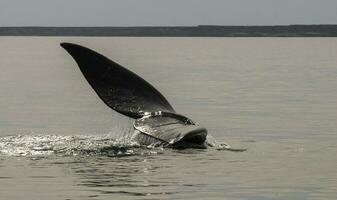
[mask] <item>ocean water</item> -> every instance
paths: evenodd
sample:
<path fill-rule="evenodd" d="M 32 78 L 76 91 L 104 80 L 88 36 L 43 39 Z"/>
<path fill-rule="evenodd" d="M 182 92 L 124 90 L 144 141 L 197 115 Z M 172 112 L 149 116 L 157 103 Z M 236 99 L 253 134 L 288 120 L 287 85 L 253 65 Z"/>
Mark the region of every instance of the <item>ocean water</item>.
<path fill-rule="evenodd" d="M 0 199 L 33 200 L 37 199 L 60 200 L 90 199 L 94 200 L 105 199 L 226 199 L 230 200 L 253 199 L 274 200 L 287 199 L 316 200 L 337 198 L 337 38 L 199 38 L 65 37 L 0 37 Z M 141 146 L 130 140 L 131 120 L 109 109 L 95 94 L 85 80 L 72 58 L 59 46 L 59 42 L 74 42 L 94 49 L 135 72 L 155 86 L 169 101 L 178 113 L 183 114 L 205 126 L 211 136 L 209 140 L 216 146 L 205 150 L 176 150 Z M 236 148 L 248 148 L 246 152 L 229 152 L 220 147 L 223 141 Z"/>

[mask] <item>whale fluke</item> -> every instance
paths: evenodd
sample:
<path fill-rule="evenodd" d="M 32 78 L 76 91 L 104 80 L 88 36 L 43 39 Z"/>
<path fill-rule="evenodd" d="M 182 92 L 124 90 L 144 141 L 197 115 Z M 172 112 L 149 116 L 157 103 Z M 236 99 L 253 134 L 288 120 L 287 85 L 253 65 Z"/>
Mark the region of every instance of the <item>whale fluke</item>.
<path fill-rule="evenodd" d="M 79 45 L 68 43 L 61 43 L 60 45 L 74 58 L 84 76 L 94 90 L 107 106 L 120 113 L 133 118 L 139 118 L 143 116 L 145 112 L 152 112 L 161 111 L 175 113 L 174 109 L 172 107 L 162 94 L 146 81 L 134 73 L 123 67 L 117 63 L 94 51 Z"/>
<path fill-rule="evenodd" d="M 75 60 L 86 79 L 98 95 L 109 107 L 122 114 L 136 119 L 133 124 L 135 131 L 135 138 L 141 145 L 154 145 L 158 144 L 165 147 L 180 148 L 206 148 L 206 144 L 207 130 L 203 127 L 184 116 L 177 114 L 161 93 L 139 76 L 105 57 L 87 48 L 75 44 L 65 43 L 61 43 L 61 46 L 68 51 Z"/>

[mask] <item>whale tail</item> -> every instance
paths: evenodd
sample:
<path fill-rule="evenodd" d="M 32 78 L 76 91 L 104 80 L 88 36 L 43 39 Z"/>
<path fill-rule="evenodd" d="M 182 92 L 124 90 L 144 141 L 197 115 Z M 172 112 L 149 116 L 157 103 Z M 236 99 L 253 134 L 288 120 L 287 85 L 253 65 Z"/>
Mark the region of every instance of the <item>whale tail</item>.
<path fill-rule="evenodd" d="M 165 111 L 174 113 L 175 111 L 162 94 L 146 81 L 134 73 L 123 67 L 117 63 L 94 51 L 85 47 L 76 44 L 66 43 L 59 44 L 74 58 L 85 78 L 97 94 L 103 101 L 107 105 L 114 110 L 120 113 L 133 118 L 138 118 L 143 116 L 145 112 Z"/>
<path fill-rule="evenodd" d="M 134 73 L 123 67 L 117 63 L 94 51 L 76 44 L 66 43 L 61 43 L 61 46 L 74 58 L 85 78 L 97 94 L 103 101 L 107 105 L 114 110 L 129 117 L 137 119 L 134 123 L 134 128 L 142 133 L 143 138 L 140 141 L 158 141 L 168 146 L 179 148 L 191 147 L 196 148 L 205 148 L 204 144 L 207 134 L 207 130 L 183 116 L 177 115 L 172 107 L 162 94 L 146 81 Z"/>

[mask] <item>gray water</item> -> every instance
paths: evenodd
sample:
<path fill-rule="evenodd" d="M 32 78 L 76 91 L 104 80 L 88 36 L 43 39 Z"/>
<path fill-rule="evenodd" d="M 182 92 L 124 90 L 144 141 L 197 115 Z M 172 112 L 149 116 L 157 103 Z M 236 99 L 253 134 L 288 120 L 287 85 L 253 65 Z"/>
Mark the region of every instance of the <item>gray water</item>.
<path fill-rule="evenodd" d="M 263 199 L 337 199 L 337 39 L 333 38 L 102 38 L 0 37 L 0 199 L 64 199 Z M 215 147 L 204 150 L 175 150 L 140 146 L 128 139 L 131 121 L 106 107 L 95 94 L 85 80 L 73 60 L 58 44 L 63 41 L 79 43 L 94 49 L 132 70 L 151 83 L 166 96 L 178 113 L 185 115 L 207 127 Z M 223 142 L 248 151 L 239 153 L 225 151 L 217 145 Z"/>

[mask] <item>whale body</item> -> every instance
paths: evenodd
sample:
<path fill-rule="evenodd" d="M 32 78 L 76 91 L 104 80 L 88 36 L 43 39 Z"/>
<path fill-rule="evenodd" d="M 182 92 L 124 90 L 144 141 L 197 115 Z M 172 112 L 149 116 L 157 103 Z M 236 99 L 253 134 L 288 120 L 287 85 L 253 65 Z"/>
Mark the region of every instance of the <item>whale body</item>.
<path fill-rule="evenodd" d="M 199 125 L 199 124 L 184 116 L 176 113 L 174 109 L 161 93 L 146 81 L 134 73 L 119 64 L 92 50 L 76 44 L 68 43 L 59 44 L 73 57 L 79 67 L 85 78 L 103 102 L 112 109 L 124 115 L 134 119 L 133 127 L 137 133 L 135 138 L 141 145 L 149 145 L 154 144 L 172 148 L 206 148 L 207 129 Z"/>

